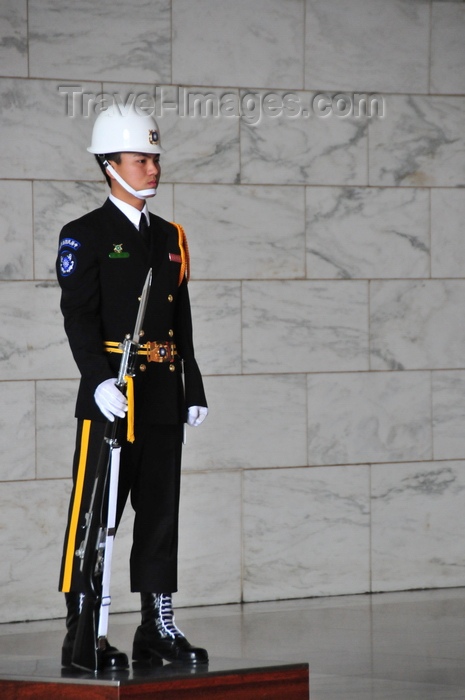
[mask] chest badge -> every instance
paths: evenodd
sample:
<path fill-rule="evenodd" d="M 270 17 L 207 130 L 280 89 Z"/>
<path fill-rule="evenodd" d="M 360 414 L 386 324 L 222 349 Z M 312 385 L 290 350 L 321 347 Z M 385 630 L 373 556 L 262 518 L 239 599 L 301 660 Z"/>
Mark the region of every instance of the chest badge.
<path fill-rule="evenodd" d="M 123 251 L 123 244 L 115 244 L 114 242 L 113 247 L 113 251 L 109 254 L 109 258 L 116 259 L 126 258 L 130 257 L 130 253 Z"/>

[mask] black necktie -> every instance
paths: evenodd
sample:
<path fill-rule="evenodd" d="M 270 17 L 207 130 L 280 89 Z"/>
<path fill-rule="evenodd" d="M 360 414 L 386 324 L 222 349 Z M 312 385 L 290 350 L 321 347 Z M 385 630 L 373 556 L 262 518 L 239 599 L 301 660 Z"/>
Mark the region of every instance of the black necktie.
<path fill-rule="evenodd" d="M 139 231 L 143 238 L 146 244 L 149 245 L 150 243 L 150 231 L 145 214 L 143 212 L 141 215 L 139 226 Z"/>

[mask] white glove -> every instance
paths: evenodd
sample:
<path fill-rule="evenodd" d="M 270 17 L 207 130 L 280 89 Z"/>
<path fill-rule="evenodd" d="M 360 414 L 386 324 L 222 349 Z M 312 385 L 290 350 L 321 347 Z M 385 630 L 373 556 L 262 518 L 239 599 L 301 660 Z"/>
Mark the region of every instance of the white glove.
<path fill-rule="evenodd" d="M 206 407 L 192 406 L 188 408 L 188 412 L 187 423 L 191 426 L 197 427 L 203 422 L 206 417 L 208 413 L 208 408 Z"/>
<path fill-rule="evenodd" d="M 115 383 L 115 379 L 111 378 L 102 382 L 97 387 L 94 394 L 94 398 L 100 410 L 109 421 L 113 422 L 116 416 L 124 418 L 128 407 L 126 398 L 123 393 L 119 390 Z"/>

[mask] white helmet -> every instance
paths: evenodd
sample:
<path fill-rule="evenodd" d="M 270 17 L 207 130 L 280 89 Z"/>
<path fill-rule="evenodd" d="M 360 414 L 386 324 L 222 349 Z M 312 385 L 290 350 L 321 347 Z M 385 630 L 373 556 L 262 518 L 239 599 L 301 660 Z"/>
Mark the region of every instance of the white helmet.
<path fill-rule="evenodd" d="M 159 130 L 154 118 L 135 110 L 134 105 L 120 109 L 117 105 L 113 105 L 98 115 L 93 128 L 91 146 L 86 150 L 98 156 L 105 156 L 111 153 L 126 152 L 157 154 L 162 153 Z M 130 193 L 140 199 L 144 199 L 156 195 L 156 189 L 152 188 L 138 191 L 131 187 L 116 171 L 106 158 L 98 158 L 108 172 Z"/>
<path fill-rule="evenodd" d="M 153 117 L 137 111 L 134 106 L 120 106 L 114 104 L 107 109 L 101 112 L 94 123 L 91 146 L 86 149 L 92 154 L 107 154 L 117 152 L 135 152 L 157 154 L 162 153 L 159 130 L 156 122 Z"/>

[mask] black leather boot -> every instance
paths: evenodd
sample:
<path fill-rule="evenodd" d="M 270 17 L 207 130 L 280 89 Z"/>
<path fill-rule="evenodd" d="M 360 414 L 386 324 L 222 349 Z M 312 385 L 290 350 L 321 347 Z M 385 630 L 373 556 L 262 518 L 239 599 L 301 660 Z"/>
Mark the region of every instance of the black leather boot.
<path fill-rule="evenodd" d="M 76 635 L 84 595 L 76 592 L 65 593 L 67 612 L 66 623 L 67 633 L 63 641 L 61 665 L 65 668 L 74 668 L 72 665 L 72 658 L 74 642 Z M 106 671 L 111 670 L 127 670 L 129 667 L 129 661 L 127 655 L 109 644 L 108 640 L 105 638 L 103 649 L 99 649 L 97 653 L 98 659 L 98 670 Z"/>
<path fill-rule="evenodd" d="M 141 624 L 136 631 L 133 644 L 133 665 L 160 665 L 163 659 L 168 661 L 189 664 L 208 664 L 208 654 L 206 650 L 192 646 L 180 630 L 176 627 L 173 612 L 171 594 L 141 593 L 141 606 L 142 617 Z"/>

